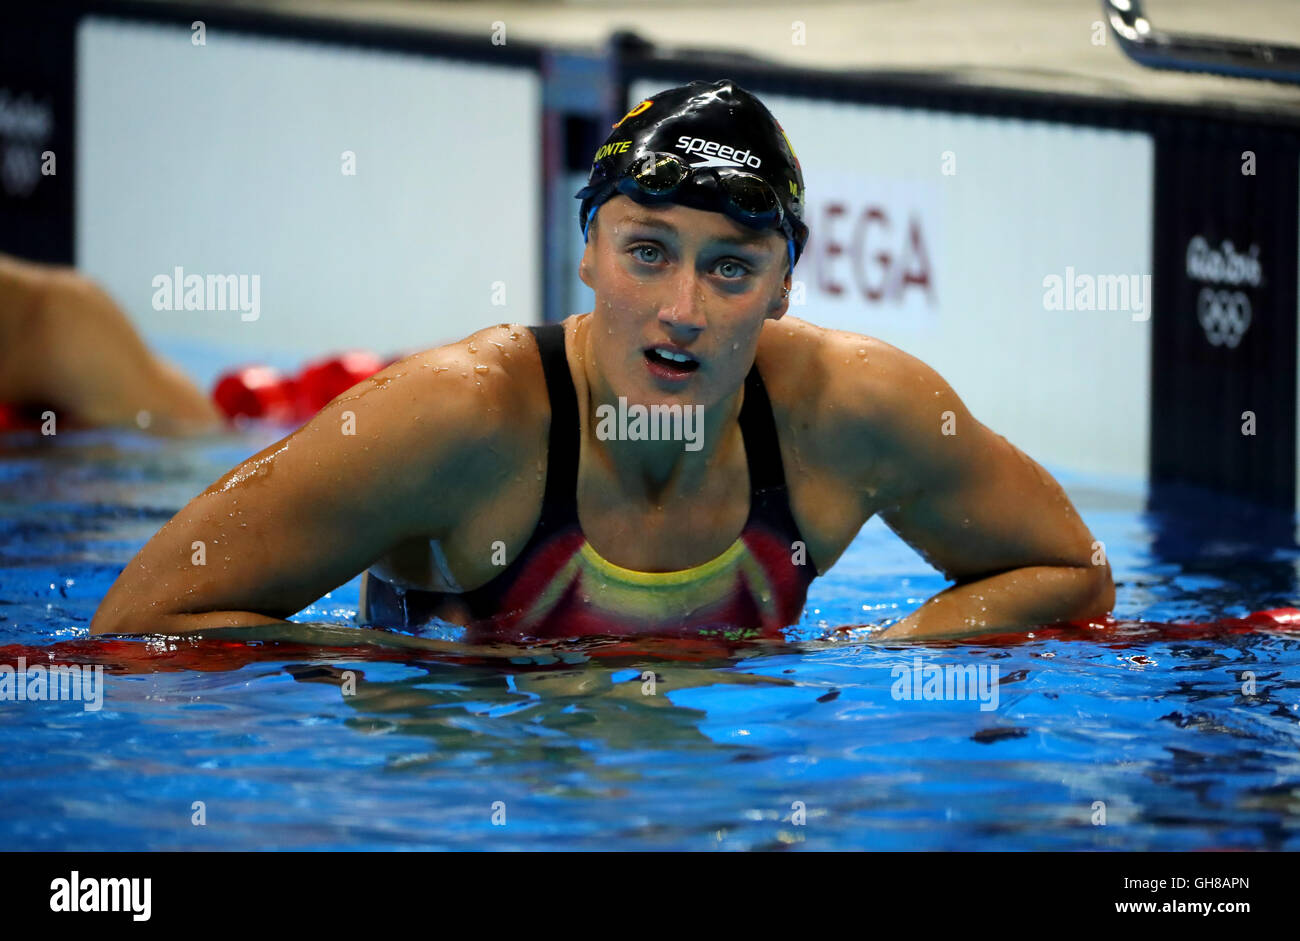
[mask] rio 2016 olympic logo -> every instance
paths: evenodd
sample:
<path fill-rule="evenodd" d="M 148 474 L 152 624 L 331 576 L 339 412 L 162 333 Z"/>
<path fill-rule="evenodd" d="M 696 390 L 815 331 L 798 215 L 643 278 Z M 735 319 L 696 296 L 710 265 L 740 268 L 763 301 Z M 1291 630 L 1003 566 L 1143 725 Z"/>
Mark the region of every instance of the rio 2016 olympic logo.
<path fill-rule="evenodd" d="M 1197 303 L 1198 319 L 1211 345 L 1236 348 L 1251 323 L 1252 313 L 1250 300 L 1244 292 L 1238 291 L 1218 290 L 1205 286 L 1199 293 Z"/>
<path fill-rule="evenodd" d="M 1250 298 L 1240 287 L 1260 288 L 1264 282 L 1259 246 L 1253 243 L 1245 250 L 1239 250 L 1231 240 L 1223 239 L 1216 247 L 1204 236 L 1197 234 L 1188 241 L 1185 259 L 1185 271 L 1189 279 L 1208 284 L 1200 289 L 1197 299 L 1197 317 L 1211 345 L 1237 348 L 1252 321 L 1252 304 Z M 1225 289 L 1209 285 L 1227 285 Z"/>

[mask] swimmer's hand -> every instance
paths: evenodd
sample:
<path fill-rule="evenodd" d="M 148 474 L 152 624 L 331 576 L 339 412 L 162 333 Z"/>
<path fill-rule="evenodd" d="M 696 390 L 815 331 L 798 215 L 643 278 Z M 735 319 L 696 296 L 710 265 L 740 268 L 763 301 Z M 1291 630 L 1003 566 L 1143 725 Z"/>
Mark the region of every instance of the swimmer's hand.
<path fill-rule="evenodd" d="M 975 581 L 955 585 L 929 599 L 921 608 L 872 637 L 873 641 L 945 639 L 1002 633 L 1018 633 L 1032 628 L 1078 617 L 1094 616 L 1100 608 L 1108 611 L 1113 604 L 1113 592 L 1108 571 L 1103 574 L 1098 567 L 1034 566 L 1019 568 Z"/>
<path fill-rule="evenodd" d="M 126 315 L 101 287 L 72 269 L 33 264 L 0 255 L 0 336 L 4 341 L 0 374 L 0 401 L 50 406 L 57 418 L 71 418 L 75 423 L 96 426 L 127 426 L 165 434 L 205 433 L 220 427 L 220 415 L 207 396 L 173 366 L 152 353 L 138 335 Z"/>

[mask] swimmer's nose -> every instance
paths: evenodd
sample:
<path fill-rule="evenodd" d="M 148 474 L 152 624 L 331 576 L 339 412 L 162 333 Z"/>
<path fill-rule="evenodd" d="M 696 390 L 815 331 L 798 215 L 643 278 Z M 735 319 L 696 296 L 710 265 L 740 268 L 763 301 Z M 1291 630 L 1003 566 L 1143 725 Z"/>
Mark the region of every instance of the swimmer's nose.
<path fill-rule="evenodd" d="M 687 338 L 692 338 L 704 330 L 707 324 L 704 307 L 703 287 L 697 274 L 692 270 L 684 268 L 672 286 L 673 294 L 660 309 L 659 320 L 663 325 Z"/>

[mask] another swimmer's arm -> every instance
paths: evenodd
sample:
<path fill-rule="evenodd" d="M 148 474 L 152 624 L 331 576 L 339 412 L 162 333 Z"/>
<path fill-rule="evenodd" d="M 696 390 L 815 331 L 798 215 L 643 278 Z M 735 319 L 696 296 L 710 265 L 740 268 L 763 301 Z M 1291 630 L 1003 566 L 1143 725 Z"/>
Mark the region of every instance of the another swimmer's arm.
<path fill-rule="evenodd" d="M 147 347 L 124 312 L 100 286 L 71 268 L 35 264 L 0 254 L 0 333 L 5 341 L 3 378 L 0 382 L 0 401 L 47 405 L 60 417 L 66 415 L 86 424 L 142 426 L 153 432 L 195 432 L 216 429 L 221 419 L 213 404 L 189 379 Z"/>
<path fill-rule="evenodd" d="M 277 624 L 350 579 L 398 543 L 417 536 L 436 538 L 453 528 L 465 508 L 474 506 L 476 487 L 501 473 L 501 450 L 490 454 L 493 423 L 474 384 L 463 381 L 461 364 L 451 354 L 442 372 L 408 361 L 393 365 L 333 401 L 303 428 L 244 462 L 189 503 L 140 550 L 106 595 L 91 625 L 91 633 L 189 633 L 207 628 Z"/>
<path fill-rule="evenodd" d="M 22 262 L 9 256 L 0 254 L 0 401 L 9 403 L 26 401 L 28 397 L 25 342 L 32 330 L 33 323 L 41 304 L 44 291 L 43 269 Z"/>
<path fill-rule="evenodd" d="M 894 392 L 889 406 L 877 410 L 871 421 L 873 444 L 884 457 L 881 476 L 873 482 L 884 505 L 879 514 L 896 533 L 955 584 L 877 636 L 884 638 L 934 638 L 1021 630 L 1060 621 L 1102 616 L 1114 605 L 1114 587 L 1108 562 L 1061 487 L 1044 469 L 1001 436 L 975 420 L 952 389 L 932 368 L 898 350 L 887 369 L 895 371 L 888 386 L 908 393 L 904 399 Z"/>

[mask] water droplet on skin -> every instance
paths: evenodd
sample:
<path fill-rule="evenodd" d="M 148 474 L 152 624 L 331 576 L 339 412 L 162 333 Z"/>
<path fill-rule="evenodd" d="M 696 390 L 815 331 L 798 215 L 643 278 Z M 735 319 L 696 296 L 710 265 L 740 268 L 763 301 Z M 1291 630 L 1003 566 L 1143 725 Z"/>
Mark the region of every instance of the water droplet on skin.
<path fill-rule="evenodd" d="M 480 375 L 485 374 L 489 372 L 489 367 L 485 365 L 480 364 L 475 366 L 474 369 L 475 373 Z"/>
<path fill-rule="evenodd" d="M 469 353 L 474 354 L 478 353 L 477 347 L 473 343 L 469 343 L 467 347 Z"/>

